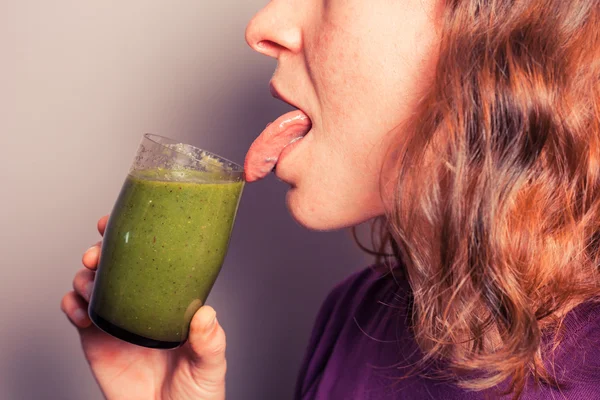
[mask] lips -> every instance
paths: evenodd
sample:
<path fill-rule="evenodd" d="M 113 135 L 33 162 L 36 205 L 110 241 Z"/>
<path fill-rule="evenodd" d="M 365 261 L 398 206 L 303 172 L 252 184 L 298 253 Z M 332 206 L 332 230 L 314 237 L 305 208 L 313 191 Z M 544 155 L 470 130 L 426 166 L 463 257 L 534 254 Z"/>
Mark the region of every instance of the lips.
<path fill-rule="evenodd" d="M 251 182 L 257 181 L 267 176 L 273 169 L 277 163 L 281 154 L 285 147 L 303 138 L 311 129 L 312 123 L 309 117 L 300 109 L 284 114 L 268 125 L 253 143 L 250 148 L 246 156 L 244 168 L 246 181 Z M 282 97 L 272 84 L 271 86 L 271 92 L 274 97 L 293 105 Z"/>

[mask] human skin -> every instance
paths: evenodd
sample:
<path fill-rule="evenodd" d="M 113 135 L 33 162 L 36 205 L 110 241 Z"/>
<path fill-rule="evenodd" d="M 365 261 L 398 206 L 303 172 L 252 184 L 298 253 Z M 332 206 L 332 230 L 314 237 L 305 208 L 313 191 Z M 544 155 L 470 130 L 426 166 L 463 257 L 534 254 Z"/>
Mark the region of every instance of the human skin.
<path fill-rule="evenodd" d="M 391 140 L 397 139 L 402 132 L 395 129 L 409 118 L 433 71 L 435 60 L 437 2 L 426 0 L 392 1 L 380 0 L 373 2 L 350 0 L 277 1 L 271 2 L 253 18 L 246 31 L 246 40 L 255 51 L 279 60 L 271 82 L 284 98 L 306 113 L 312 121 L 312 129 L 276 167 L 277 177 L 291 185 L 287 197 L 288 208 L 298 222 L 310 229 L 329 230 L 351 226 L 385 213 L 379 184 L 382 162 Z"/>
<path fill-rule="evenodd" d="M 390 143 L 402 137 L 402 124 L 409 119 L 431 76 L 436 59 L 438 0 L 375 0 L 367 2 L 360 0 L 272 0 L 250 21 L 246 33 L 246 41 L 257 52 L 277 59 L 278 65 L 271 82 L 282 97 L 306 113 L 312 121 L 312 130 L 277 164 L 276 175 L 289 185 L 287 204 L 291 214 L 299 223 L 310 229 L 329 230 L 352 226 L 384 213 L 387 181 L 392 175 L 381 168 Z M 63 296 L 61 308 L 79 330 L 84 353 L 106 398 L 221 399 L 225 397 L 225 334 L 219 323 L 214 323 L 215 311 L 208 306 L 201 307 L 193 318 L 188 344 L 174 351 L 167 352 L 138 347 L 113 338 L 93 327 L 86 313 L 89 289 L 94 277 L 100 250 L 98 243 L 83 255 L 84 268 L 77 273 L 73 281 L 74 290 Z M 99 220 L 99 232 L 103 232 L 107 217 Z"/>

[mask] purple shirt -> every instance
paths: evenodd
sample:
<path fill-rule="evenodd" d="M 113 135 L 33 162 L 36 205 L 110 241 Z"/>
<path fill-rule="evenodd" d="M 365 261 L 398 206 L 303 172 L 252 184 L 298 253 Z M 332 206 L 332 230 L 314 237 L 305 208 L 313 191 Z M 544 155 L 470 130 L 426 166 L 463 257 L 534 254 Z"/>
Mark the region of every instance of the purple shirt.
<path fill-rule="evenodd" d="M 431 399 L 464 400 L 494 398 L 491 392 L 473 392 L 459 388 L 450 382 L 427 378 L 420 374 L 409 374 L 407 378 L 398 379 L 410 372 L 411 364 L 419 359 L 420 352 L 406 324 L 406 301 L 409 290 L 407 282 L 396 282 L 391 275 L 370 267 L 351 276 L 335 287 L 326 299 L 318 315 L 296 386 L 295 398 L 305 400 L 371 400 L 403 399 L 412 400 Z M 565 318 L 565 338 L 555 354 L 555 365 L 556 375 L 564 385 L 561 391 L 546 387 L 527 386 L 522 395 L 522 400 L 543 399 L 572 399 L 577 400 L 600 399 L 600 304 L 586 303 L 574 309 Z"/>

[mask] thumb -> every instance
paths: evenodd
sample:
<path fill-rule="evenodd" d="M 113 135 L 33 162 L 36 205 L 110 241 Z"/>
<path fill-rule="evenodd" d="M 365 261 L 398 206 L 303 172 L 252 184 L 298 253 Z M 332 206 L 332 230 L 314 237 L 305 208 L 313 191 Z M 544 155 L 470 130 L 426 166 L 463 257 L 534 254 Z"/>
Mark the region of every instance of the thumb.
<path fill-rule="evenodd" d="M 192 376 L 197 385 L 213 398 L 218 398 L 222 395 L 224 399 L 226 366 L 225 352 L 226 346 L 226 338 L 225 333 L 217 320 L 215 310 L 209 306 L 202 306 L 195 314 L 190 324 L 190 330 L 188 340 L 190 350 L 191 349 L 189 358 Z"/>

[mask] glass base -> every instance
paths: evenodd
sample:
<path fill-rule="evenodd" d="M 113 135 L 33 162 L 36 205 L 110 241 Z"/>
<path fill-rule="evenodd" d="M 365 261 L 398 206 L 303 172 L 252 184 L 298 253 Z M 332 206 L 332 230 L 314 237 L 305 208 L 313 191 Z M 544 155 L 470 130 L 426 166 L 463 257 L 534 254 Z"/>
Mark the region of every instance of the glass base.
<path fill-rule="evenodd" d="M 172 349 L 180 346 L 185 342 L 171 342 L 154 340 L 143 336 L 132 333 L 109 322 L 90 309 L 89 312 L 89 317 L 96 326 L 105 332 L 117 338 L 136 345 L 156 349 Z"/>

